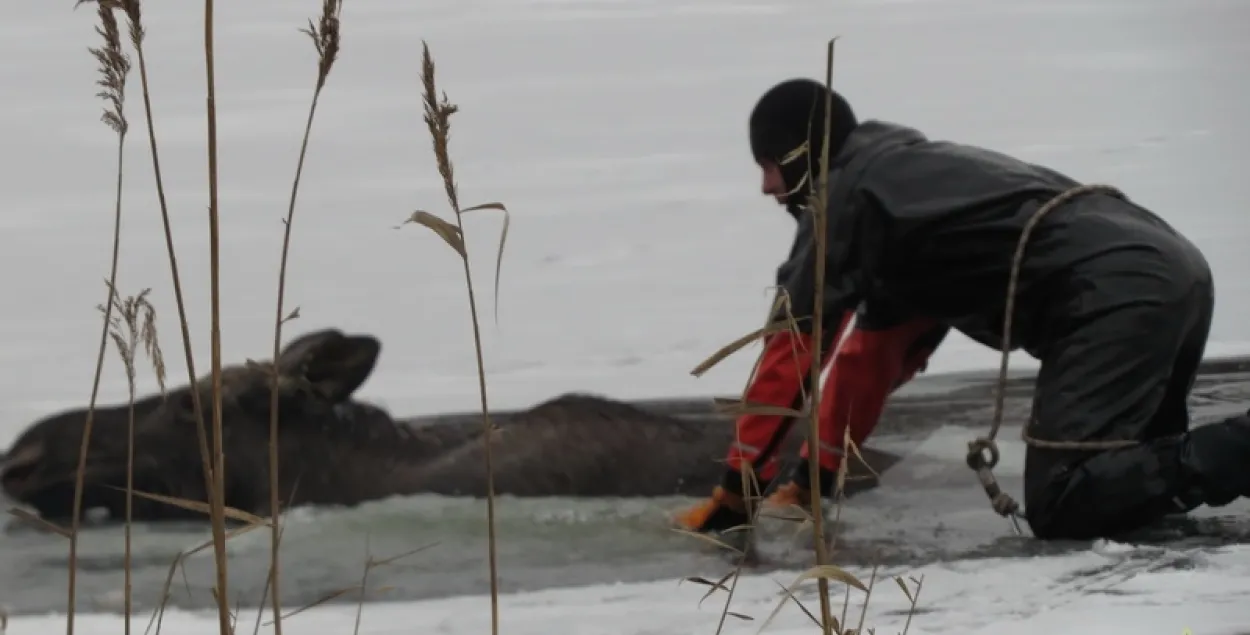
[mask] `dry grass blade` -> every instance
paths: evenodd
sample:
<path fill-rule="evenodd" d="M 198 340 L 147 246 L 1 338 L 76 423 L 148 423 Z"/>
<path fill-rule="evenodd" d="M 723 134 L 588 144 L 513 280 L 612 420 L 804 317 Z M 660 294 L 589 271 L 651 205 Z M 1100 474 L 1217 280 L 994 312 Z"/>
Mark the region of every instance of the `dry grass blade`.
<path fill-rule="evenodd" d="M 796 588 L 806 580 L 834 580 L 863 591 L 867 591 L 868 587 L 851 574 L 840 568 L 832 565 L 818 565 L 799 574 L 791 585 L 783 589 L 787 595 L 792 596 Z M 783 598 L 766 620 L 761 624 L 759 632 L 763 631 L 776 617 L 784 606 L 785 599 Z M 831 614 L 825 622 L 826 627 L 832 627 L 834 621 Z"/>
<path fill-rule="evenodd" d="M 836 478 L 835 490 L 840 496 L 845 490 L 845 486 L 849 471 L 848 461 L 844 460 L 840 463 Z M 850 440 L 850 427 L 844 428 L 843 442 L 845 448 Z"/>
<path fill-rule="evenodd" d="M 707 586 L 710 588 L 699 601 L 697 605 L 701 607 L 703 601 L 712 596 L 716 591 L 721 590 L 728 593 L 731 589 L 723 584 L 734 575 L 733 570 L 723 576 L 718 581 L 714 582 L 698 576 L 693 576 L 685 578 L 678 582 L 690 582 Z"/>
<path fill-rule="evenodd" d="M 426 227 L 439 236 L 463 258 L 466 254 L 465 245 L 458 227 L 429 212 L 418 210 L 411 215 L 402 225 L 413 223 Z"/>
<path fill-rule="evenodd" d="M 68 539 L 72 538 L 72 532 L 69 530 L 20 508 L 11 508 L 7 510 L 9 514 L 21 521 L 39 529 L 60 535 Z"/>
<path fill-rule="evenodd" d="M 386 566 L 432 547 L 438 543 L 432 543 L 380 560 L 375 560 L 369 552 L 369 539 L 367 534 L 366 539 L 366 563 L 363 569 L 360 585 L 361 593 L 357 605 L 353 635 L 359 635 L 360 627 L 363 616 L 363 608 L 368 585 L 368 579 L 371 572 L 376 568 Z"/>
<path fill-rule="evenodd" d="M 473 206 L 460 210 L 462 214 L 472 211 L 483 210 L 495 210 L 502 211 L 504 215 L 503 225 L 501 231 L 499 247 L 497 251 L 494 288 L 494 319 L 498 322 L 498 303 L 500 281 L 503 256 L 510 224 L 510 214 L 505 205 L 498 202 L 493 202 Z"/>
<path fill-rule="evenodd" d="M 738 338 L 715 352 L 711 356 L 691 370 L 691 374 L 696 377 L 700 377 L 716 365 L 733 354 L 759 339 L 789 329 L 789 321 L 782 320 L 767 325 Z"/>
<path fill-rule="evenodd" d="M 279 619 L 269 621 L 264 623 L 265 626 L 269 626 L 282 619 L 286 619 L 312 608 L 316 607 L 353 592 L 361 591 L 363 595 L 363 588 L 357 584 L 350 586 L 334 590 L 329 592 L 310 603 L 290 611 L 281 615 Z"/>
<path fill-rule="evenodd" d="M 210 547 L 216 547 L 217 537 L 215 536 L 192 549 L 181 552 L 174 558 L 169 567 L 166 580 L 162 588 L 162 596 L 158 608 L 153 617 L 155 623 L 156 635 L 160 635 L 164 612 L 171 595 L 173 577 L 182 563 L 188 558 Z M 265 526 L 267 522 L 263 521 L 258 524 L 249 524 L 226 532 L 222 538 L 223 542 Z M 148 629 L 145 633 L 151 630 L 153 625 L 150 621 Z M 190 592 L 188 587 L 188 596 Z"/>
<path fill-rule="evenodd" d="M 102 47 L 88 49 L 98 62 L 100 79 L 96 83 L 102 90 L 96 94 L 107 102 L 101 120 L 117 134 L 116 161 L 116 186 L 111 266 L 108 278 L 110 288 L 115 287 L 119 263 L 125 141 L 128 124 L 124 114 L 126 80 L 130 69 L 130 61 L 121 48 L 120 33 L 114 12 L 115 2 L 98 3 L 97 14 L 100 22 L 95 31 L 105 40 Z M 103 320 L 90 399 L 80 445 L 71 519 L 69 552 L 66 635 L 73 635 L 76 599 L 77 548 L 87 455 L 94 422 L 95 411 L 111 323 L 111 302 Z M 106 301 L 111 300 L 111 292 Z"/>
<path fill-rule="evenodd" d="M 745 402 L 739 399 L 730 399 L 718 397 L 713 399 L 714 411 L 721 414 L 744 415 L 758 415 L 792 417 L 798 418 L 804 416 L 804 412 L 796 409 L 752 402 Z"/>
<path fill-rule="evenodd" d="M 373 568 L 379 568 L 384 566 L 388 566 L 398 561 L 427 550 L 435 546 L 440 543 L 434 542 L 379 560 L 370 560 L 370 566 Z"/>
<path fill-rule="evenodd" d="M 266 582 L 262 591 L 255 621 L 253 635 L 258 635 L 265 604 L 265 598 L 270 596 L 273 582 L 277 573 L 278 558 L 271 556 L 271 562 L 266 578 Z M 280 548 L 286 526 L 280 523 L 278 515 L 271 515 L 270 525 L 277 534 L 277 540 L 271 543 L 271 549 L 275 554 Z M 293 484 L 288 501 L 288 507 L 295 496 L 298 489 L 301 472 Z M 274 593 L 274 597 L 280 597 L 280 594 Z M 277 609 L 273 613 L 277 615 Z"/>
<path fill-rule="evenodd" d="M 824 565 L 811 568 L 799 574 L 792 585 L 791 590 L 800 583 L 807 580 L 817 579 L 834 580 L 845 584 L 853 588 L 867 592 L 869 587 L 852 574 L 834 565 Z"/>
<path fill-rule="evenodd" d="M 792 591 L 774 580 L 774 582 L 781 588 L 784 595 L 795 603 L 799 608 L 812 622 L 816 627 L 821 627 L 821 620 L 809 610 L 797 597 Z M 840 627 L 835 621 L 834 630 L 840 633 Z"/>
<path fill-rule="evenodd" d="M 190 511 L 199 512 L 208 515 L 212 513 L 212 504 L 188 499 L 133 490 L 132 494 L 151 500 L 164 503 Z M 246 523 L 250 525 L 267 526 L 271 523 L 268 520 L 247 512 L 231 507 L 223 507 L 221 511 L 226 518 Z M 124 487 L 104 486 L 121 491 L 126 491 Z"/>
<path fill-rule="evenodd" d="M 861 609 L 861 614 L 855 632 L 863 632 L 863 628 L 866 615 L 871 598 L 872 592 L 875 587 L 876 576 L 878 569 L 878 565 L 874 565 L 867 588 L 865 599 Z"/>
<path fill-rule="evenodd" d="M 857 444 L 853 440 L 849 438 L 849 429 L 848 429 L 845 442 L 845 446 L 849 449 L 851 453 L 869 472 L 873 478 L 880 479 L 881 477 L 879 473 L 874 470 L 867 460 L 863 457 Z"/>
<path fill-rule="evenodd" d="M 360 585 L 361 591 L 357 604 L 355 620 L 353 631 L 354 635 L 358 634 L 363 616 L 363 610 L 365 599 L 365 590 L 367 587 L 368 579 L 373 567 L 373 560 L 370 548 L 370 535 L 366 532 L 365 549 L 365 565 L 362 572 Z"/>
<path fill-rule="evenodd" d="M 903 590 L 910 602 L 907 618 L 901 635 L 906 635 L 910 627 L 911 622 L 916 612 L 916 607 L 918 603 L 920 593 L 923 587 L 924 576 L 922 574 L 919 579 L 911 578 L 916 585 L 914 593 L 909 591 L 900 578 L 895 578 L 899 585 Z"/>
<path fill-rule="evenodd" d="M 258 635 L 264 610 L 266 598 L 271 597 L 271 591 L 275 574 L 278 571 L 274 568 L 274 564 L 271 560 L 271 564 L 266 576 L 266 581 L 261 596 L 254 625 L 253 635 Z M 279 524 L 275 518 L 271 523 L 271 526 L 277 526 L 279 547 L 286 528 L 285 524 Z M 275 592 L 274 596 L 280 597 Z M 270 546 L 274 551 L 278 550 Z M 278 615 L 277 610 L 273 614 Z"/>
<path fill-rule="evenodd" d="M 733 552 L 739 554 L 744 554 L 743 550 L 733 546 L 710 535 L 705 533 L 692 531 L 681 528 L 670 528 L 671 531 L 689 536 L 704 542 Z"/>
<path fill-rule="evenodd" d="M 900 576 L 897 576 L 893 579 L 907 598 L 910 603 L 915 601 L 910 591 L 903 580 Z"/>

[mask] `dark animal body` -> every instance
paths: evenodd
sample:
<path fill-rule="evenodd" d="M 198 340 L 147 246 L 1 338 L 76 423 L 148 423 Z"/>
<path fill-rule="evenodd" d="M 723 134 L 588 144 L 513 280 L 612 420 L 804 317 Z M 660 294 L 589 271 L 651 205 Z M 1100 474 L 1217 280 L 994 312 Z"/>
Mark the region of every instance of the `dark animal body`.
<path fill-rule="evenodd" d="M 480 416 L 433 417 L 422 421 L 395 420 L 386 410 L 351 397 L 371 373 L 382 347 L 376 338 L 331 329 L 309 333 L 289 343 L 276 361 L 279 374 L 279 496 L 284 506 L 351 505 L 398 495 L 431 494 L 480 497 L 486 495 L 485 443 Z M 708 407 L 699 413 L 671 414 L 594 395 L 566 394 L 525 410 L 491 415 L 496 428 L 491 437 L 496 494 L 523 497 L 652 497 L 701 494 L 721 479 L 723 455 L 734 434 L 731 418 Z M 134 409 L 134 488 L 138 491 L 199 501 L 207 501 L 191 393 L 198 389 L 208 422 L 211 403 L 208 378 L 196 384 L 139 400 Z M 268 450 L 272 363 L 249 363 L 224 369 L 222 408 L 226 506 L 261 515 L 270 513 Z M 69 518 L 86 409 L 76 409 L 39 420 L 16 439 L 0 467 L 0 482 L 6 495 L 52 521 Z M 83 509 L 105 508 L 113 519 L 123 518 L 125 504 L 128 404 L 96 408 L 84 477 Z M 203 514 L 138 496 L 132 499 L 135 520 L 204 519 Z M 878 474 L 889 467 L 898 457 L 864 450 L 865 459 Z M 873 480 L 856 479 L 848 483 L 847 494 L 872 486 Z M 870 473 L 852 461 L 851 475 L 862 477 Z M 795 434 L 787 443 L 792 452 L 802 439 Z"/>

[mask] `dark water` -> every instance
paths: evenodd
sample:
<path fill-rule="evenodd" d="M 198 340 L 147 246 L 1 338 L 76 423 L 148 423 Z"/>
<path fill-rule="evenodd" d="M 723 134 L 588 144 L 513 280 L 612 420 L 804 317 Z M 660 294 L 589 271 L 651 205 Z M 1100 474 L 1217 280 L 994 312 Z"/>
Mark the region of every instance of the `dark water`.
<path fill-rule="evenodd" d="M 1037 555 L 1086 548 L 1089 544 L 1041 543 L 1015 535 L 1009 522 L 995 514 L 963 458 L 967 442 L 984 432 L 991 413 L 990 391 L 982 379 L 947 377 L 922 380 L 893 400 L 871 447 L 903 456 L 903 460 L 882 477 L 881 486 L 847 501 L 839 515 L 836 561 L 843 564 L 913 564 L 975 557 Z M 368 587 L 370 600 L 406 600 L 489 592 L 484 501 L 421 496 L 370 503 L 353 509 L 298 509 L 287 516 L 281 556 L 283 605 L 295 608 L 359 583 L 369 554 L 379 560 L 426 546 L 424 550 L 370 571 Z M 701 575 L 714 579 L 729 570 L 724 558 L 709 552 L 704 543 L 668 529 L 667 517 L 690 499 L 609 500 L 501 499 L 496 503 L 500 586 L 504 592 L 608 582 L 633 582 Z M 13 528 L 0 537 L 0 602 L 14 615 L 66 610 L 68 541 L 58 536 Z M 180 553 L 210 540 L 207 525 L 135 526 L 132 562 L 135 609 L 141 611 L 158 605 L 172 564 Z M 123 534 L 120 526 L 85 530 L 79 539 L 78 608 L 85 611 L 116 611 L 122 606 Z M 1149 539 L 1204 544 L 1250 542 L 1250 503 L 1244 500 L 1217 510 L 1204 508 L 1150 533 Z M 269 532 L 260 530 L 228 541 L 230 594 L 235 605 L 255 606 L 263 596 L 269 564 Z M 1193 401 L 1197 422 L 1244 411 L 1250 398 L 1250 375 L 1245 364 L 1223 367 L 1221 375 L 1204 378 L 1195 389 Z M 174 577 L 169 605 L 185 608 L 212 607 L 213 555 L 209 546 L 187 560 Z M 787 521 L 773 520 L 764 528 L 760 547 L 770 568 L 810 565 L 809 537 Z M 999 436 L 1003 457 L 995 473 L 1006 491 L 1019 497 L 1024 454 L 1018 427 L 1005 427 Z M 1027 403 L 1028 381 L 1013 383 L 1010 400 L 1015 414 Z M 357 602 L 354 591 L 334 601 Z"/>

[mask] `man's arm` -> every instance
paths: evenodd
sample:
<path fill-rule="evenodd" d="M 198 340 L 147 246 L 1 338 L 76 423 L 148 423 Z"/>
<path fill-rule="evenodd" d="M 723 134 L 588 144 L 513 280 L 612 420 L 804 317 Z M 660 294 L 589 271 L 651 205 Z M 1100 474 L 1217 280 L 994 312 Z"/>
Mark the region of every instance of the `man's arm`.
<path fill-rule="evenodd" d="M 765 337 L 763 352 L 745 395 L 745 402 L 751 404 L 800 409 L 813 361 L 813 308 L 815 304 L 815 256 L 814 223 L 810 212 L 800 215 L 799 225 L 789 258 L 777 270 L 778 291 L 788 299 L 771 317 L 771 322 L 792 317 L 797 321 L 795 330 L 788 328 Z M 749 465 L 763 483 L 775 479 L 777 450 L 794 422 L 792 418 L 779 415 L 745 414 L 736 420 L 738 438 L 731 448 L 728 459 L 731 470 L 723 487 L 741 495 L 741 472 Z M 855 297 L 836 285 L 826 285 L 824 297 L 822 362 L 829 360 L 833 348 L 832 343 L 838 340 L 851 315 Z"/>
<path fill-rule="evenodd" d="M 860 306 L 854 328 L 845 339 L 830 364 L 829 375 L 823 387 L 819 413 L 820 433 L 819 444 L 804 444 L 801 457 L 810 460 L 813 445 L 820 465 L 820 492 L 830 493 L 838 470 L 847 455 L 846 437 L 859 448 L 876 427 L 889 395 L 918 372 L 945 336 L 947 328 L 931 320 L 917 318 L 886 308 L 880 303 L 868 302 Z M 812 491 L 809 470 L 801 465 L 794 478 L 800 490 Z"/>
<path fill-rule="evenodd" d="M 788 258 L 777 270 L 776 282 L 779 293 L 787 300 L 772 317 L 773 321 L 793 318 L 797 323 L 797 330 L 807 339 L 813 334 L 816 293 L 816 278 L 817 246 L 814 216 L 809 211 L 800 215 L 795 239 Z M 823 291 L 823 350 L 827 350 L 836 337 L 834 333 L 844 321 L 845 314 L 856 309 L 860 302 L 860 296 L 850 275 L 830 275 L 834 262 L 849 265 L 841 252 L 846 241 L 826 240 L 826 250 L 830 252 L 826 259 L 826 272 Z"/>

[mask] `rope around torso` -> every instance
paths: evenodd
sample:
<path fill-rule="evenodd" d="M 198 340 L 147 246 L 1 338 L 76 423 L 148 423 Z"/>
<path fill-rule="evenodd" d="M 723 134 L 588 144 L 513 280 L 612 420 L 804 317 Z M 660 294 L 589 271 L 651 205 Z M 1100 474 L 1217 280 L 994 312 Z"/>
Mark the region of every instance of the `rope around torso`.
<path fill-rule="evenodd" d="M 1018 519 L 1023 517 L 1023 511 L 1014 499 L 1000 489 L 992 472 L 1000 457 L 996 439 L 1003 417 L 1014 308 L 1019 274 L 1028 241 L 1033 230 L 1049 212 L 1079 196 L 1100 192 L 1127 200 L 1123 192 L 1113 186 L 1101 184 L 1088 184 L 1071 188 L 1057 195 L 1033 213 L 1024 227 L 1013 257 L 1008 283 L 1003 323 L 1000 367 L 996 384 L 993 418 L 989 434 L 968 443 L 967 463 L 977 474 L 996 513 L 1011 520 L 1017 534 L 1021 534 Z M 1050 441 L 1033 438 L 1028 433 L 1034 420 L 1032 415 L 1021 431 L 1021 439 L 1029 446 L 1048 449 L 1107 450 L 1133 446 L 1139 442 L 1130 440 L 1073 442 L 1067 441 Z"/>

